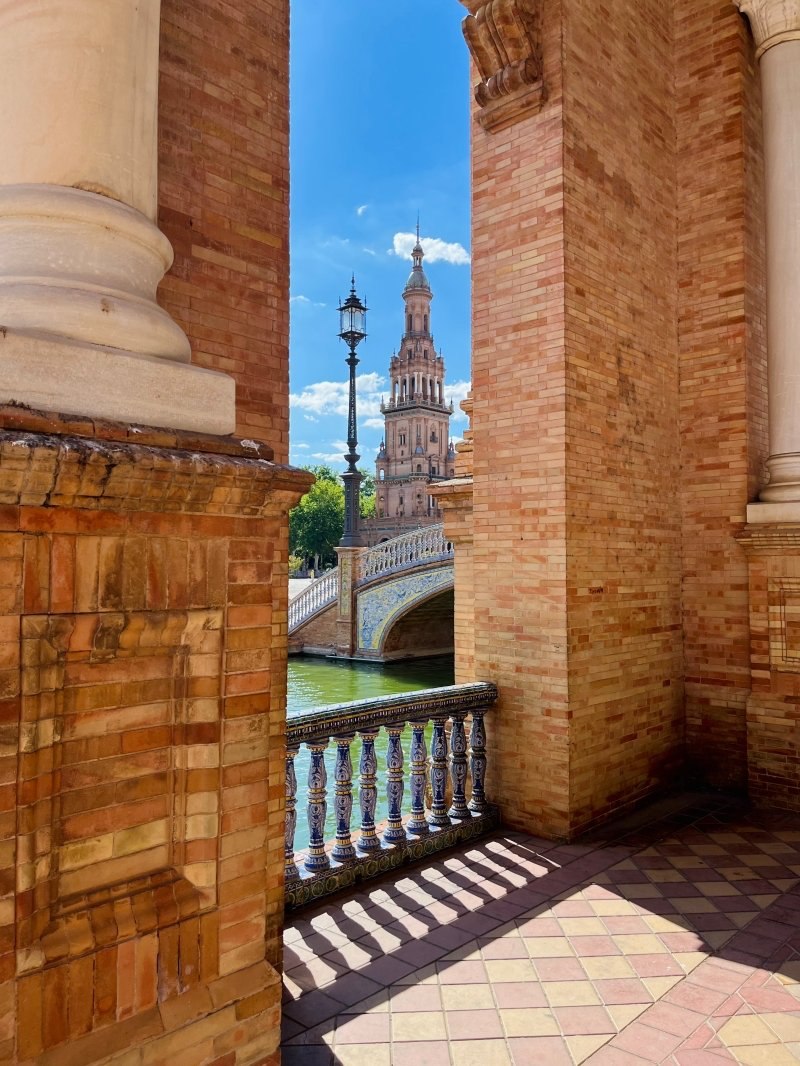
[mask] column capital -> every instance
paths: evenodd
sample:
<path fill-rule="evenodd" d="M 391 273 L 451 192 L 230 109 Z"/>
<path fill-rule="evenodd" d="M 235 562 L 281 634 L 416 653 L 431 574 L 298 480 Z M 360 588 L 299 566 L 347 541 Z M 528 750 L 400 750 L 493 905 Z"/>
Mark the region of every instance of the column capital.
<path fill-rule="evenodd" d="M 761 57 L 766 50 L 785 41 L 800 40 L 800 0 L 733 0 L 740 12 L 748 18 L 757 47 L 757 57 Z"/>

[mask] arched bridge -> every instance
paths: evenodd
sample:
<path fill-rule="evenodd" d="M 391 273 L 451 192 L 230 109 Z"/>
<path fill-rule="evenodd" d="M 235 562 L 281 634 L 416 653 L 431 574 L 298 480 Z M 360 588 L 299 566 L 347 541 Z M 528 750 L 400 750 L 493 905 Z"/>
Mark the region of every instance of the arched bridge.
<path fill-rule="evenodd" d="M 421 528 L 370 548 L 339 549 L 339 565 L 307 587 L 289 606 L 289 642 L 292 649 L 338 654 L 378 660 L 452 650 L 453 545 L 446 538 L 440 524 Z"/>

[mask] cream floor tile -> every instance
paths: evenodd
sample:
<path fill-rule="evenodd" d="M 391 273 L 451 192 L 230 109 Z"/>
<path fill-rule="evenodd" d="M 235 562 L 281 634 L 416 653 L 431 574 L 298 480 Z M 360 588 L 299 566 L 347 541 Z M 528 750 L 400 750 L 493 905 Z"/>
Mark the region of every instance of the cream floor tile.
<path fill-rule="evenodd" d="M 524 937 L 524 942 L 529 954 L 533 958 L 565 957 L 574 955 L 574 951 L 566 938 L 558 937 Z"/>
<path fill-rule="evenodd" d="M 565 1038 L 574 1062 L 578 1066 L 585 1061 L 595 1052 L 611 1039 L 609 1036 L 573 1036 Z"/>
<path fill-rule="evenodd" d="M 445 1010 L 452 1010 L 493 1009 L 495 1005 L 491 986 L 492 985 L 441 985 L 442 1002 Z"/>
<path fill-rule="evenodd" d="M 617 934 L 611 938 L 625 955 L 667 953 L 667 948 L 657 936 L 646 934 Z"/>
<path fill-rule="evenodd" d="M 662 898 L 663 894 L 656 885 L 632 883 L 634 884 L 621 884 L 617 886 L 620 893 L 627 897 L 634 899 L 647 899 Z"/>
<path fill-rule="evenodd" d="M 758 912 L 753 911 L 751 912 L 737 912 L 729 913 L 728 916 L 733 923 L 739 928 L 743 928 L 744 927 L 757 916 Z"/>
<path fill-rule="evenodd" d="M 412 1012 L 414 1013 L 392 1015 L 392 1041 L 413 1041 L 446 1040 L 447 1036 L 445 1021 L 443 1014 L 431 1012 Z"/>
<path fill-rule="evenodd" d="M 718 1033 L 720 1039 L 727 1047 L 738 1047 L 748 1045 L 762 1045 L 775 1043 L 775 1035 L 766 1023 L 758 1015 L 745 1015 L 732 1018 L 721 1027 Z"/>
<path fill-rule="evenodd" d="M 566 981 L 562 982 L 546 982 L 542 985 L 549 1003 L 553 1006 L 579 1006 L 600 1004 L 600 999 L 592 984 L 588 981 Z"/>
<path fill-rule="evenodd" d="M 708 952 L 696 951 L 694 952 L 679 952 L 673 953 L 673 957 L 682 967 L 687 974 L 691 972 L 702 962 L 708 957 Z"/>
<path fill-rule="evenodd" d="M 504 1040 L 485 1039 L 474 1041 L 455 1041 L 450 1043 L 450 1050 L 454 1066 L 513 1066 Z"/>
<path fill-rule="evenodd" d="M 677 975 L 675 976 L 667 976 L 661 977 L 643 978 L 642 982 L 653 997 L 657 1001 L 679 982 L 684 979 Z"/>
<path fill-rule="evenodd" d="M 662 933 L 685 932 L 685 926 L 678 922 L 662 916 L 654 915 L 643 915 L 644 920 L 653 933 Z"/>
<path fill-rule="evenodd" d="M 399 985 L 434 984 L 438 983 L 438 974 L 434 964 L 430 964 L 412 972 L 404 977 L 398 979 L 395 983 Z"/>
<path fill-rule="evenodd" d="M 545 1008 L 523 1008 L 521 1009 L 500 1009 L 499 1013 L 506 1033 L 508 1037 L 544 1036 L 559 1035 L 560 1031 L 557 1021 L 551 1012 Z"/>
<path fill-rule="evenodd" d="M 778 1044 L 772 1044 L 729 1047 L 729 1051 L 735 1056 L 736 1060 L 744 1066 L 797 1066 L 798 1061 L 788 1049 Z"/>
<path fill-rule="evenodd" d="M 742 894 L 733 885 L 725 881 L 712 881 L 708 882 L 695 882 L 695 887 L 706 895 L 711 897 L 720 896 L 733 896 Z"/>
<path fill-rule="evenodd" d="M 611 1005 L 606 1006 L 605 1008 L 619 1032 L 632 1021 L 646 1010 L 652 1004 L 646 1003 L 644 1004 L 633 1004 Z"/>
<path fill-rule="evenodd" d="M 784 1013 L 769 1013 L 761 1015 L 762 1020 L 769 1026 L 784 1043 L 800 1041 L 800 1017 L 794 1014 Z"/>
<path fill-rule="evenodd" d="M 588 976 L 593 979 L 624 978 L 634 976 L 635 972 L 625 956 L 598 956 L 581 958 L 581 965 Z"/>

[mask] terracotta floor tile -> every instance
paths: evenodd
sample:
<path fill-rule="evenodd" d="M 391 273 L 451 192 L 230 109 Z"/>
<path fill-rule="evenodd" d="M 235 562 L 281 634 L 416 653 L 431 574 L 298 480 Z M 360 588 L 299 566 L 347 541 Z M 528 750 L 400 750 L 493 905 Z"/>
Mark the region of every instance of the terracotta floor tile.
<path fill-rule="evenodd" d="M 541 958 L 533 960 L 535 969 L 540 981 L 544 982 L 551 981 L 561 981 L 586 980 L 586 972 L 578 958 Z"/>
<path fill-rule="evenodd" d="M 594 985 L 603 1004 L 619 1004 L 652 1003 L 652 997 L 640 979 L 632 977 L 595 980 Z"/>
<path fill-rule="evenodd" d="M 640 1056 L 642 1061 L 647 1062 L 660 1063 L 676 1050 L 682 1041 L 682 1037 L 661 1031 L 644 1024 L 640 1018 L 630 1024 L 612 1040 L 611 1046 Z"/>
<path fill-rule="evenodd" d="M 603 923 L 608 931 L 613 934 L 650 934 L 652 931 L 646 922 L 642 917 L 634 915 L 619 915 L 621 916 L 608 915 L 603 918 Z"/>
<path fill-rule="evenodd" d="M 559 1024 L 563 1035 L 596 1035 L 601 1034 L 614 1035 L 617 1031 L 616 1026 L 606 1011 L 600 1006 L 553 1007 L 553 1012 Z"/>
<path fill-rule="evenodd" d="M 589 977 L 596 980 L 601 979 L 624 978 L 635 976 L 635 972 L 629 960 L 620 955 L 607 957 L 581 957 L 581 964 L 584 970 Z"/>
<path fill-rule="evenodd" d="M 335 1060 L 336 1066 L 392 1066 L 391 1047 L 389 1043 L 375 1044 L 377 1043 L 366 1044 L 336 1045 L 335 1052 Z"/>
<path fill-rule="evenodd" d="M 704 1019 L 703 1014 L 676 1004 L 663 1001 L 656 1003 L 645 1012 L 641 1020 L 647 1025 L 657 1029 L 685 1039 L 703 1023 Z"/>
<path fill-rule="evenodd" d="M 335 1035 L 335 1044 L 344 1043 L 348 1044 L 377 1043 L 388 1042 L 390 1035 L 390 1016 L 386 1014 L 371 1014 L 351 1015 L 343 1014 L 338 1017 Z"/>
<path fill-rule="evenodd" d="M 685 981 L 681 982 L 668 992 L 665 997 L 666 1001 L 711 1015 L 727 997 L 727 992 L 707 988 L 697 983 L 690 977 Z"/>
<path fill-rule="evenodd" d="M 683 969 L 667 952 L 661 954 L 636 954 L 629 957 L 630 963 L 639 976 L 646 977 L 654 977 L 674 975 L 683 976 Z"/>
<path fill-rule="evenodd" d="M 434 985 L 420 984 L 421 985 L 393 986 L 389 991 L 388 1001 L 390 1013 L 402 1013 L 418 1011 L 438 1011 L 442 1009 L 441 988 L 438 984 Z"/>
<path fill-rule="evenodd" d="M 510 982 L 496 983 L 492 986 L 494 998 L 498 1008 L 530 1008 L 547 1007 L 547 1001 L 542 987 L 538 982 L 532 981 Z"/>
<path fill-rule="evenodd" d="M 612 937 L 607 935 L 595 935 L 593 936 L 574 936 L 570 938 L 570 943 L 576 954 L 581 957 L 610 956 L 622 954 L 621 950 Z"/>
<path fill-rule="evenodd" d="M 483 959 L 505 959 L 528 958 L 528 953 L 523 940 L 519 937 L 492 940 L 482 946 L 481 951 Z"/>

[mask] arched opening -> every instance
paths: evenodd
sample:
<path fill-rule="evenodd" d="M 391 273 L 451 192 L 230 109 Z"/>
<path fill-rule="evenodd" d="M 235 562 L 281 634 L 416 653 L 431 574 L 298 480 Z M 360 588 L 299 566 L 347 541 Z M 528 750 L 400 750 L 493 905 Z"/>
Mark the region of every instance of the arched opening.
<path fill-rule="evenodd" d="M 382 659 L 408 658 L 417 658 L 452 653 L 454 644 L 454 590 L 449 588 L 435 594 L 430 598 L 416 604 L 396 620 L 385 636 L 382 649 Z"/>

